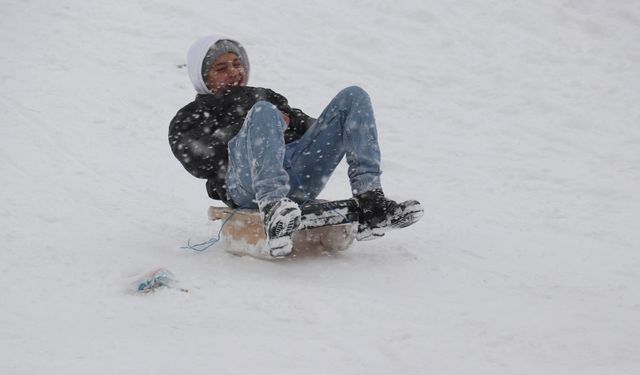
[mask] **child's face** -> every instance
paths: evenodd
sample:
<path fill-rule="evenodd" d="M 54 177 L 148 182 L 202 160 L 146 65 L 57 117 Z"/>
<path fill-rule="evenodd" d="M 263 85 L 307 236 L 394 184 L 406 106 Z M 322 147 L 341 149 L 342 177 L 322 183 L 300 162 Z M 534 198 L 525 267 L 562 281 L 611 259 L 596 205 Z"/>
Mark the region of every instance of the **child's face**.
<path fill-rule="evenodd" d="M 246 72 L 238 56 L 233 53 L 229 52 L 221 55 L 216 59 L 208 73 L 206 82 L 207 86 L 212 92 L 216 92 L 232 86 L 241 86 L 246 85 Z"/>

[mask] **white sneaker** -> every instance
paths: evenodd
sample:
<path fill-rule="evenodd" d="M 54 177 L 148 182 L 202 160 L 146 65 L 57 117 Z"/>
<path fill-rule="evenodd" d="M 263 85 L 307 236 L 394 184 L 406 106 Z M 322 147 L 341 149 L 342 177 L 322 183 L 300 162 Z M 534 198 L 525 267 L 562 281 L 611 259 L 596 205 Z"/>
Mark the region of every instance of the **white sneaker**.
<path fill-rule="evenodd" d="M 292 251 L 291 234 L 299 227 L 301 218 L 301 211 L 298 205 L 286 197 L 276 201 L 270 202 L 260 206 L 261 217 L 263 221 L 271 256 L 274 257 L 284 257 L 289 255 Z"/>

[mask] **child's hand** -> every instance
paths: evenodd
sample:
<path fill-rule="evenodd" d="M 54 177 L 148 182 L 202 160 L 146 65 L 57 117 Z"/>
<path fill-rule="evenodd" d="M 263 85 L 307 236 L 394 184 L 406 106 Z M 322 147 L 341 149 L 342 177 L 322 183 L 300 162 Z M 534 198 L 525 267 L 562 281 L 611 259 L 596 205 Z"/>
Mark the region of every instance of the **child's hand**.
<path fill-rule="evenodd" d="M 288 127 L 290 123 L 290 119 L 289 115 L 283 112 L 281 112 L 283 116 L 286 126 Z"/>

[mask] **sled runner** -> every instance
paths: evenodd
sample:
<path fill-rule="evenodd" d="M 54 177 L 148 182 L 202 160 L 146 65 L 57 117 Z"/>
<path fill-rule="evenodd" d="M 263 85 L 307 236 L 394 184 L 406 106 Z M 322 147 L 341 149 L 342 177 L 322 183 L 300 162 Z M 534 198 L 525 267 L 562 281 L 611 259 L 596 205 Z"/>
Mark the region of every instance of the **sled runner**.
<path fill-rule="evenodd" d="M 352 199 L 345 200 L 314 202 L 301 205 L 302 214 L 300 227 L 292 234 L 293 251 L 292 255 L 297 255 L 341 251 L 348 249 L 355 239 L 358 225 L 357 203 Z M 263 223 L 258 209 L 234 209 L 227 207 L 210 207 L 208 211 L 209 220 L 225 220 L 221 230 L 219 243 L 226 251 L 238 255 L 247 255 L 267 259 L 274 259 L 270 254 Z"/>

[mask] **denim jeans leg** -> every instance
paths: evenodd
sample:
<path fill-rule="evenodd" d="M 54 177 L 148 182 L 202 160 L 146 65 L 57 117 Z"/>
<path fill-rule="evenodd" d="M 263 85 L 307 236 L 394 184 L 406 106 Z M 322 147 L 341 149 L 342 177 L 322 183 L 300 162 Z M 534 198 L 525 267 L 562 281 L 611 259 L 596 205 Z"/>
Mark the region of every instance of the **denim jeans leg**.
<path fill-rule="evenodd" d="M 286 125 L 283 117 L 279 110 L 271 103 L 264 101 L 260 101 L 254 105 L 248 114 L 240 131 L 228 144 L 229 158 L 229 165 L 226 177 L 227 191 L 235 203 L 242 207 L 249 208 L 255 208 L 259 204 L 276 200 L 286 197 L 290 190 L 289 177 L 283 166 L 285 153 L 284 132 Z"/>
<path fill-rule="evenodd" d="M 378 143 L 377 130 L 373 110 L 369 96 L 363 89 L 353 86 L 342 90 L 328 105 L 314 124 L 295 145 L 288 145 L 285 163 L 291 176 L 291 191 L 289 196 L 298 202 L 316 198 L 325 186 L 332 173 L 346 154 L 350 184 L 354 195 L 371 190 L 381 188 L 380 175 L 380 151 Z"/>

